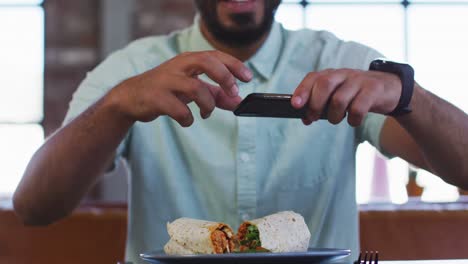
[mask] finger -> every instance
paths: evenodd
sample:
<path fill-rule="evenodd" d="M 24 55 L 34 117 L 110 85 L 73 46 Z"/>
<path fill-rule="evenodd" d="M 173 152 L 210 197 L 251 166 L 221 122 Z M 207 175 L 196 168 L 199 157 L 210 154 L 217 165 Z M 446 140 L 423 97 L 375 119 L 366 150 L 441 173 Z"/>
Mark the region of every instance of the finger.
<path fill-rule="evenodd" d="M 224 53 L 213 51 L 208 52 L 200 52 L 191 57 L 192 61 L 191 66 L 189 69 L 196 68 L 198 73 L 203 72 L 211 79 L 220 85 L 230 96 L 237 96 L 238 92 L 238 87 L 236 83 L 236 77 L 244 81 L 250 80 L 252 76 L 251 73 L 243 63 L 236 59 Z"/>
<path fill-rule="evenodd" d="M 338 86 L 342 84 L 345 80 L 347 75 L 345 71 L 336 70 L 328 73 L 323 74 L 317 77 L 312 87 L 311 95 L 309 99 L 308 115 L 307 118 L 313 121 L 315 121 L 319 119 L 324 107 L 327 103 L 332 94 L 334 93 Z"/>
<path fill-rule="evenodd" d="M 293 96 L 291 100 L 292 106 L 297 109 L 302 108 L 309 100 L 310 95 L 312 88 L 313 85 L 318 76 L 324 73 L 316 72 L 309 72 L 304 78 L 295 90 L 293 94 Z"/>
<path fill-rule="evenodd" d="M 194 77 L 182 77 L 174 80 L 175 90 L 178 96 L 183 98 L 183 103 L 189 103 L 190 101 L 194 101 L 200 109 L 200 115 L 203 119 L 208 118 L 211 114 L 215 107 L 215 102 L 214 98 L 208 88 L 208 84 Z"/>
<path fill-rule="evenodd" d="M 308 126 L 313 123 L 313 121 L 308 119 L 302 119 L 302 121 L 304 125 Z"/>
<path fill-rule="evenodd" d="M 199 55 L 196 63 L 196 67 L 198 67 L 200 71 L 204 73 L 221 87 L 231 96 L 237 96 L 239 90 L 234 76 L 224 64 L 214 56 Z"/>
<path fill-rule="evenodd" d="M 212 51 L 214 55 L 215 56 L 228 68 L 230 72 L 240 80 L 244 82 L 248 82 L 252 79 L 253 75 L 249 68 L 245 66 L 246 65 L 236 58 L 226 53 L 225 53 L 218 51 Z"/>
<path fill-rule="evenodd" d="M 298 109 L 302 107 L 306 104 L 307 104 L 310 98 L 312 88 L 317 78 L 322 75 L 327 74 L 333 71 L 333 69 L 327 69 L 319 72 L 309 72 L 304 78 L 295 90 L 291 101 L 292 101 L 293 108 L 294 107 Z"/>
<path fill-rule="evenodd" d="M 211 114 L 213 111 L 215 107 L 215 100 L 208 87 L 209 84 L 198 79 L 191 78 L 193 83 L 191 89 L 191 94 L 192 98 L 200 109 L 200 116 L 204 119 L 208 118 Z"/>
<path fill-rule="evenodd" d="M 187 106 L 187 105 L 183 103 L 175 96 L 171 95 L 166 97 L 165 96 L 164 100 L 161 100 L 162 108 L 164 113 L 169 116 L 173 119 L 177 121 L 182 127 L 188 127 L 192 124 L 194 119 L 190 110 Z"/>
<path fill-rule="evenodd" d="M 375 92 L 371 89 L 361 89 L 353 100 L 349 108 L 348 113 L 348 122 L 351 126 L 355 127 L 360 125 L 367 114 L 370 110 L 376 98 Z"/>
<path fill-rule="evenodd" d="M 233 96 L 228 96 L 225 91 L 218 86 L 207 84 L 209 89 L 211 93 L 214 98 L 216 107 L 226 110 L 232 111 L 236 109 L 237 106 L 241 103 L 242 99 L 240 96 L 232 97 Z"/>
<path fill-rule="evenodd" d="M 348 78 L 339 86 L 331 97 L 328 111 L 327 116 L 328 114 L 328 119 L 331 123 L 336 124 L 340 123 L 346 115 L 346 111 L 349 107 L 352 101 L 358 93 L 360 88 L 361 82 L 358 78 Z"/>

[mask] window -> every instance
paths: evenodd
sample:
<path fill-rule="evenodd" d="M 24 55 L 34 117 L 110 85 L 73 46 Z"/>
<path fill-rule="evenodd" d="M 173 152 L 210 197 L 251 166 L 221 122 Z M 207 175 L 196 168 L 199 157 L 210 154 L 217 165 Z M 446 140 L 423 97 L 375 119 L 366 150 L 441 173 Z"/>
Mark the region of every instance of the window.
<path fill-rule="evenodd" d="M 43 86 L 44 52 L 44 15 L 40 0 L 0 0 L 0 42 L 2 46 L 0 52 L 0 91 L 0 197 L 11 196 L 19 181 L 29 160 L 34 152 L 42 143 L 44 139 L 44 133 L 40 123 L 43 117 Z"/>
<path fill-rule="evenodd" d="M 328 30 L 343 39 L 357 41 L 375 48 L 391 60 L 407 61 L 414 66 L 416 73 L 416 80 L 425 88 L 459 107 L 466 112 L 468 111 L 463 85 L 468 83 L 468 69 L 463 63 L 468 60 L 468 35 L 464 33 L 468 27 L 468 0 L 447 1 L 427 0 L 398 1 L 390 0 L 368 1 L 336 0 L 306 1 L 295 1 L 289 0 L 282 3 L 277 12 L 276 19 L 289 29 L 299 29 L 305 27 L 317 30 Z M 387 174 L 389 178 L 385 178 L 380 183 L 379 188 L 385 188 L 381 192 L 387 192 L 393 203 L 405 203 L 408 199 L 405 188 L 408 178 L 409 169 L 407 163 L 398 158 L 382 162 L 373 147 L 366 143 L 359 146 L 357 154 L 357 202 L 362 203 L 377 201 L 381 198 L 372 187 L 373 174 Z M 458 191 L 456 187 L 445 183 L 437 177 L 423 170 L 418 170 L 417 182 L 424 188 L 422 201 L 453 201 L 458 199 Z"/>

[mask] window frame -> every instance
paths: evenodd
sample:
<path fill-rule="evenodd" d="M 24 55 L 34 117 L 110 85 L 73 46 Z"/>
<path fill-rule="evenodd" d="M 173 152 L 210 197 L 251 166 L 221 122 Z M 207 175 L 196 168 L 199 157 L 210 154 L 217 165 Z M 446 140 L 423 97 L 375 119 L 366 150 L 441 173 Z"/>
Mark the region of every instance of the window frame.
<path fill-rule="evenodd" d="M 409 19 L 410 8 L 414 6 L 461 6 L 468 7 L 468 0 L 443 1 L 439 0 L 413 0 L 393 1 L 389 0 L 375 1 L 343 0 L 339 1 L 340 0 L 319 0 L 315 1 L 311 0 L 283 0 L 281 5 L 294 6 L 302 6 L 302 28 L 307 28 L 308 24 L 307 10 L 309 6 L 334 6 L 371 5 L 375 6 L 382 5 L 400 5 L 403 9 L 403 51 L 404 61 L 409 61 L 410 57 L 410 43 L 411 39 L 409 35 L 410 30 Z M 414 169 L 410 166 L 406 176 L 410 177 L 410 174 L 414 173 Z M 368 201 L 360 204 L 366 204 L 374 202 L 370 199 Z M 410 201 L 414 201 L 414 198 L 408 197 Z M 457 200 L 464 199 L 461 195 Z M 432 203 L 439 201 L 431 201 Z M 402 203 L 400 201 L 395 203 Z"/>
<path fill-rule="evenodd" d="M 13 193 L 14 182 L 19 181 L 22 175 L 21 170 L 26 167 L 27 163 L 36 149 L 44 142 L 44 128 L 42 124 L 44 117 L 44 109 L 45 79 L 45 19 L 44 0 L 28 0 L 18 3 L 18 0 L 0 0 L 0 9 L 5 10 L 20 10 L 25 9 L 29 12 L 37 7 L 41 13 L 41 23 L 42 27 L 39 33 L 42 37 L 40 47 L 37 51 L 42 53 L 37 55 L 40 57 L 40 68 L 36 74 L 38 73 L 40 77 L 38 86 L 41 102 L 39 108 L 34 107 L 33 111 L 37 117 L 27 117 L 29 118 L 16 117 L 8 118 L 0 120 L 0 127 L 2 134 L 8 138 L 2 139 L 6 145 L 11 147 L 4 148 L 4 155 L 9 155 L 2 157 L 10 161 L 3 172 L 8 173 L 0 181 L 3 188 L 0 188 L 0 199 L 9 199 Z M 20 138 L 11 139 L 12 131 L 17 131 L 14 135 Z M 14 142 L 20 142 L 18 145 Z"/>

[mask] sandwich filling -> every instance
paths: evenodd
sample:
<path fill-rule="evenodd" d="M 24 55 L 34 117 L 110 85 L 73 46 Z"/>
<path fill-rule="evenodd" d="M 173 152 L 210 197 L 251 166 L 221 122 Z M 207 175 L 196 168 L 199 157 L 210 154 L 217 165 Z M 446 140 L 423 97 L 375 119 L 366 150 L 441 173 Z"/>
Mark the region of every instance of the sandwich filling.
<path fill-rule="evenodd" d="M 229 253 L 231 253 L 233 248 L 234 248 L 234 244 L 231 239 L 233 236 L 232 232 L 226 227 L 222 227 L 221 229 L 217 229 L 212 232 L 211 235 L 211 240 L 213 245 L 213 249 L 216 254 Z"/>
<path fill-rule="evenodd" d="M 259 230 L 258 230 L 257 226 L 246 223 L 247 224 L 243 224 L 239 227 L 238 234 L 238 251 L 243 253 L 248 252 L 270 252 L 270 251 L 262 247 Z"/>

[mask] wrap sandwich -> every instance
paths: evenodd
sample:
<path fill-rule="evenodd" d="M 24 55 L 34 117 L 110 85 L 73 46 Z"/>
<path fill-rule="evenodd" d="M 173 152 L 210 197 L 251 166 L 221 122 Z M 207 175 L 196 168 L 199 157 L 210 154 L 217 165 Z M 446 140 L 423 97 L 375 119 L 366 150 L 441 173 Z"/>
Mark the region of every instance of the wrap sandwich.
<path fill-rule="evenodd" d="M 234 241 L 233 243 L 234 234 L 231 228 L 227 224 L 216 222 L 206 221 L 188 218 L 179 218 L 172 222 L 167 224 L 167 228 L 170 238 L 169 242 L 165 245 L 164 250 L 166 254 L 171 255 L 204 254 L 216 254 L 229 253 L 234 250 Z"/>
<path fill-rule="evenodd" d="M 302 216 L 292 211 L 283 211 L 257 219 L 243 222 L 239 227 L 237 236 L 238 242 L 238 250 L 241 252 L 303 252 L 307 251 L 311 234 Z"/>

